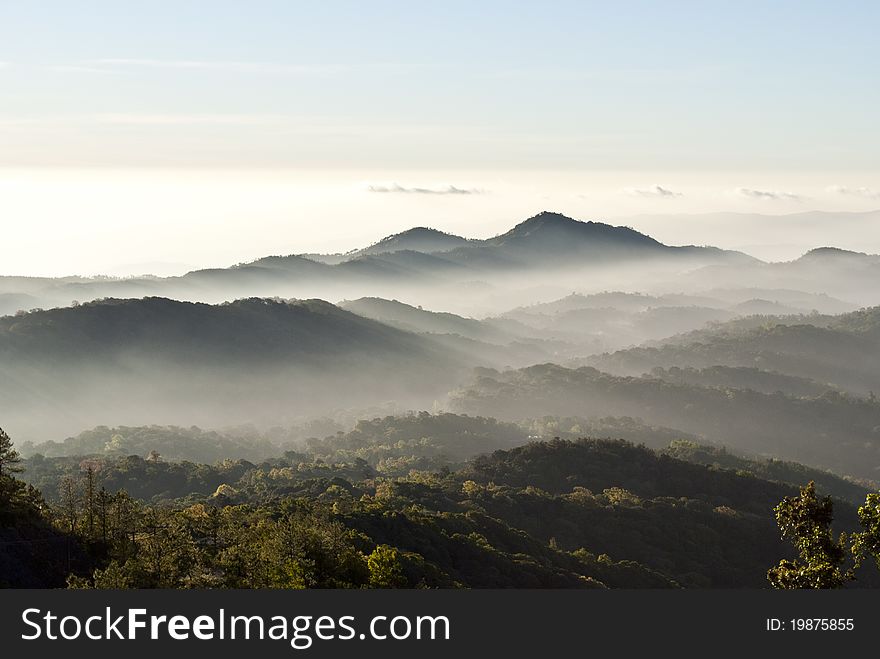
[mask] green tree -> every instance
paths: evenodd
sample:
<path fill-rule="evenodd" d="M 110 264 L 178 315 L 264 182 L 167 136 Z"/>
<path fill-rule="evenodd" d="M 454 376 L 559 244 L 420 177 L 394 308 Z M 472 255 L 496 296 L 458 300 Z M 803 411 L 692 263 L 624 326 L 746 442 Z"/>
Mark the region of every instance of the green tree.
<path fill-rule="evenodd" d="M 846 555 L 847 540 L 844 533 L 836 540 L 830 528 L 833 520 L 833 503 L 830 497 L 817 498 L 813 481 L 802 487 L 799 496 L 786 498 L 775 507 L 775 516 L 783 538 L 789 540 L 798 552 L 799 558 L 793 561 L 785 559 L 768 571 L 767 577 L 773 587 L 781 589 L 823 589 L 838 588 L 854 578 L 852 569 L 844 570 L 843 565 Z"/>
<path fill-rule="evenodd" d="M 407 579 L 403 573 L 398 550 L 385 544 L 377 546 L 373 552 L 366 558 L 370 576 L 370 588 L 398 588 L 407 586 Z"/>
<path fill-rule="evenodd" d="M 0 479 L 22 471 L 20 465 L 21 459 L 18 452 L 14 449 L 12 440 L 4 430 L 0 427 Z"/>
<path fill-rule="evenodd" d="M 858 514 L 861 525 L 866 531 L 853 534 L 853 544 L 852 548 L 857 564 L 861 564 L 866 553 L 872 556 L 880 570 L 880 493 L 873 493 L 867 495 L 865 504 L 859 508 Z"/>

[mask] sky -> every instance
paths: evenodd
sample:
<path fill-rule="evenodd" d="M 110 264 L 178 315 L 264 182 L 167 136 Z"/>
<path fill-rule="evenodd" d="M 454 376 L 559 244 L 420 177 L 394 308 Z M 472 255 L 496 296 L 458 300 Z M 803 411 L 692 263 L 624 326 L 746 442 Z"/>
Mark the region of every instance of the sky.
<path fill-rule="evenodd" d="M 813 227 L 814 233 L 784 240 L 785 219 L 765 238 L 758 220 L 738 228 L 676 219 L 677 215 L 730 211 L 774 216 L 809 211 L 866 211 L 880 208 L 880 39 L 880 3 L 870 1 L 462 2 L 137 1 L 0 2 L 0 227 L 4 252 L 0 274 L 171 274 L 195 267 L 226 265 L 273 253 L 344 251 L 412 226 L 427 225 L 474 237 L 488 237 L 545 208 L 585 219 L 629 218 L 629 223 L 669 242 L 755 248 L 767 257 L 788 258 L 814 241 L 880 252 L 880 237 L 854 223 Z M 647 213 L 666 218 L 661 222 L 638 219 Z"/>

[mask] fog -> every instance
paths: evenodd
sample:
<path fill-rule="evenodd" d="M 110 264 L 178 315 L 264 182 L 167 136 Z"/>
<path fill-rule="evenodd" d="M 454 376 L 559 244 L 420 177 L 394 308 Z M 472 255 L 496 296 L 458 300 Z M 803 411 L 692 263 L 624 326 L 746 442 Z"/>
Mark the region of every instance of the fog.
<path fill-rule="evenodd" d="M 845 470 L 858 466 L 861 477 L 869 479 L 880 464 L 872 428 L 880 426 L 880 417 L 870 401 L 855 416 L 858 427 L 843 428 L 863 444 L 860 466 L 811 445 L 772 439 L 773 423 L 782 438 L 803 428 L 797 406 L 849 404 L 823 395 L 867 397 L 880 387 L 874 357 L 879 346 L 873 313 L 857 311 L 880 303 L 876 286 L 880 257 L 828 249 L 814 250 L 793 261 L 768 263 L 741 252 L 699 247 L 669 247 L 631 229 L 581 222 L 544 212 L 489 240 L 470 240 L 438 233 L 408 232 L 347 255 L 271 256 L 249 263 L 167 277 L 111 278 L 0 278 L 0 362 L 0 416 L 4 428 L 22 442 L 57 441 L 94 426 L 170 424 L 220 429 L 248 424 L 253 428 L 291 427 L 328 417 L 344 419 L 343 428 L 370 414 L 452 410 L 513 420 L 556 414 L 589 418 L 630 416 L 708 441 Z M 598 378 L 587 398 L 554 394 L 560 382 L 544 382 L 523 393 L 517 369 L 555 363 L 554 377 L 577 384 L 585 366 L 650 384 L 665 412 L 632 390 L 632 381 Z M 731 420 L 714 396 L 720 390 L 783 398 L 758 400 L 775 410 L 775 422 L 753 421 L 746 438 L 727 431 Z M 674 411 L 678 404 L 698 408 L 699 414 Z M 497 375 L 473 378 L 481 367 Z M 851 420 L 843 411 L 832 411 L 831 417 Z"/>

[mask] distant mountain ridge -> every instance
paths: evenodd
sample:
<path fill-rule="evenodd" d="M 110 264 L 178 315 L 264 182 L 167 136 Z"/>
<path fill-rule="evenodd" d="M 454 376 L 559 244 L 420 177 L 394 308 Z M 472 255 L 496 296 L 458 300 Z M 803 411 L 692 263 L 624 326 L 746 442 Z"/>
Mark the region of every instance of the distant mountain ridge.
<path fill-rule="evenodd" d="M 579 221 L 555 212 L 544 211 L 518 224 L 507 232 L 482 242 L 491 245 L 510 245 L 518 243 L 549 242 L 558 247 L 566 247 L 569 241 L 589 240 L 599 244 L 637 245 L 651 248 L 666 247 L 658 241 L 629 227 L 618 226 L 592 221 Z"/>
<path fill-rule="evenodd" d="M 797 261 L 819 258 L 835 258 L 858 259 L 876 259 L 880 258 L 876 255 L 870 255 L 866 253 L 843 249 L 835 247 L 824 246 L 812 249 L 801 256 Z"/>
<path fill-rule="evenodd" d="M 352 250 L 344 253 L 328 254 L 313 253 L 300 255 L 306 258 L 330 265 L 334 265 L 362 256 L 384 254 L 402 251 L 413 251 L 428 254 L 448 251 L 468 244 L 472 240 L 459 236 L 428 227 L 415 227 L 399 233 L 392 234 L 366 247 Z"/>
<path fill-rule="evenodd" d="M 774 278 L 787 287 L 838 294 L 852 285 L 874 304 L 869 286 L 852 283 L 880 271 L 880 257 L 853 254 L 850 258 L 830 258 L 826 247 L 797 261 L 770 265 L 741 252 L 696 245 L 670 246 L 629 227 L 576 219 L 545 210 L 490 239 L 470 239 L 421 226 L 388 236 L 367 247 L 335 255 L 304 254 L 272 255 L 224 268 L 198 269 L 176 277 L 145 276 L 133 278 L 87 277 L 46 278 L 0 277 L 0 313 L 68 305 L 74 300 L 155 296 L 213 303 L 249 297 L 352 299 L 363 297 L 410 297 L 417 286 L 423 295 L 446 290 L 435 299 L 419 296 L 420 302 L 469 315 L 476 309 L 503 310 L 501 299 L 493 296 L 492 288 L 533 287 L 535 274 L 569 290 L 583 280 L 594 281 L 590 271 L 601 269 L 614 286 L 638 289 L 641 282 L 675 278 L 679 291 L 692 290 L 710 280 L 726 287 L 756 286 L 770 288 Z M 818 262 L 839 273 L 817 275 Z M 454 309 L 446 304 L 458 301 Z M 822 287 L 826 281 L 831 290 Z"/>
<path fill-rule="evenodd" d="M 176 277 L 111 278 L 107 277 L 32 278 L 0 277 L 0 295 L 5 295 L 1 312 L 12 313 L 20 309 L 69 305 L 72 300 L 86 301 L 108 297 L 121 298 L 156 296 L 195 301 L 216 302 L 246 297 L 320 298 L 333 299 L 374 296 L 379 292 L 383 297 L 418 283 L 452 285 L 475 281 L 508 283 L 512 273 L 530 276 L 536 269 L 550 272 L 610 265 L 624 265 L 634 260 L 681 264 L 686 268 L 756 262 L 746 254 L 707 247 L 671 247 L 633 229 L 597 222 L 584 222 L 546 210 L 514 226 L 509 231 L 485 240 L 469 239 L 422 226 L 386 237 L 367 247 L 344 254 L 327 255 L 309 254 L 272 255 L 224 268 L 198 269 Z M 397 287 L 393 291 L 376 287 Z"/>

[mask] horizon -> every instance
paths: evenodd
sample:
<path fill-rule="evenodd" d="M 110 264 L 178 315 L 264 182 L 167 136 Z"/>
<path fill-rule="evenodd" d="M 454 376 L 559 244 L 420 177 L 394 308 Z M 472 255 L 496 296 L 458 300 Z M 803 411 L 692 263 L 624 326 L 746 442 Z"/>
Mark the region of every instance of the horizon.
<path fill-rule="evenodd" d="M 489 234 L 477 236 L 462 232 L 450 231 L 428 224 L 414 225 L 395 232 L 376 236 L 364 243 L 335 251 L 315 251 L 303 250 L 284 252 L 265 252 L 248 259 L 222 263 L 208 263 L 191 267 L 180 264 L 158 263 L 146 263 L 115 266 L 115 271 L 75 272 L 55 272 L 51 274 L 6 272 L 0 273 L 0 277 L 64 278 L 68 277 L 134 279 L 142 277 L 174 277 L 200 270 L 216 268 L 227 268 L 255 262 L 267 257 L 308 256 L 356 256 L 359 251 L 379 244 L 386 240 L 418 230 L 427 230 L 476 242 L 485 241 L 504 234 L 525 222 L 544 214 L 558 215 L 580 223 L 594 223 L 633 229 L 646 236 L 657 239 L 650 231 L 635 226 L 668 221 L 669 216 L 650 213 L 623 217 L 595 218 L 579 218 L 550 208 L 546 208 L 528 216 L 519 218 Z M 700 213 L 684 213 L 676 216 L 677 221 L 695 220 L 699 222 L 708 218 L 729 219 L 733 216 L 752 221 L 770 219 L 793 222 L 799 219 L 810 221 L 817 216 L 844 216 L 849 219 L 858 221 L 862 216 L 880 216 L 880 209 L 863 211 L 823 211 L 809 210 L 778 214 L 723 211 Z M 810 252 L 821 249 L 831 249 L 871 255 L 875 254 L 873 250 L 856 249 L 819 241 L 798 251 L 779 258 L 766 258 L 766 253 L 779 245 L 756 245 L 758 253 L 764 252 L 764 258 L 742 246 L 732 247 L 704 242 L 672 242 L 659 240 L 664 245 L 677 246 L 715 247 L 729 251 L 738 251 L 768 263 L 779 263 L 793 261 Z M 158 266 L 157 271 L 137 269 L 152 266 Z M 786 231 L 790 227 L 778 227 Z"/>
<path fill-rule="evenodd" d="M 413 7 L 392 0 L 364 6 L 340 0 L 315 6 L 268 0 L 247 4 L 153 2 L 112 3 L 9 3 L 0 9 L 0 208 L 6 248 L 1 275 L 170 274 L 249 261 L 271 253 L 344 252 L 417 225 L 484 239 L 547 207 L 579 219 L 634 222 L 633 228 L 668 244 L 705 244 L 744 251 L 764 260 L 787 260 L 817 245 L 880 253 L 880 231 L 869 223 L 764 225 L 759 218 L 714 226 L 695 220 L 695 215 L 722 212 L 783 216 L 802 211 L 861 212 L 880 207 L 880 134 L 874 129 L 880 47 L 872 30 L 880 14 L 876 3 L 750 2 L 731 4 L 558 2 L 553 10 L 496 3 Z"/>

